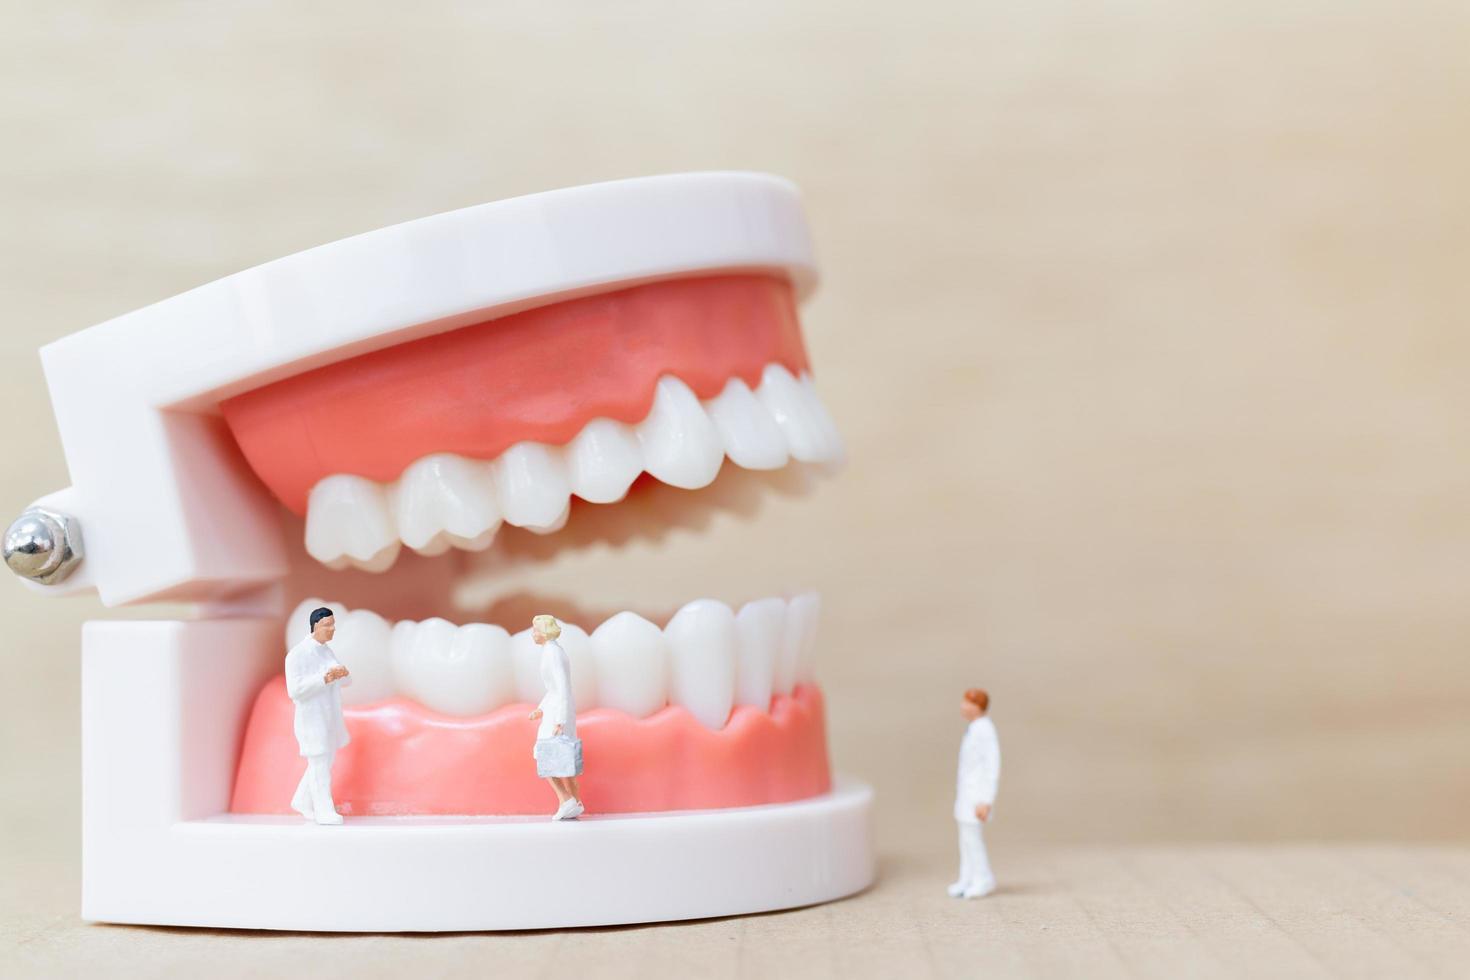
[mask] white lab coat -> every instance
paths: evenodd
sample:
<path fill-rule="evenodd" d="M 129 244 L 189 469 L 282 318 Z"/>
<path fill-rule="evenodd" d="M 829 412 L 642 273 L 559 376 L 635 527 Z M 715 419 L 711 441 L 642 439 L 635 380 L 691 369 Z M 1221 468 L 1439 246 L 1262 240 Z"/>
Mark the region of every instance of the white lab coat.
<path fill-rule="evenodd" d="M 310 757 L 333 753 L 349 742 L 349 736 L 342 713 L 340 687 L 351 683 L 350 675 L 328 684 L 324 679 L 326 672 L 340 663 L 331 648 L 308 635 L 288 652 L 285 661 L 285 675 L 288 694 L 295 704 L 294 730 L 301 756 Z"/>
<path fill-rule="evenodd" d="M 542 646 L 540 653 L 540 666 L 541 678 L 546 692 L 538 706 L 543 713 L 537 732 L 537 740 L 552 738 L 557 725 L 563 726 L 562 735 L 576 738 L 576 722 L 568 655 L 556 640 L 548 639 Z"/>
<path fill-rule="evenodd" d="M 975 813 L 976 807 L 981 804 L 993 804 L 996 796 L 1001 762 L 996 728 L 987 714 L 969 724 L 964 735 L 959 755 L 956 798 L 954 808 L 955 819 L 960 823 L 976 824 L 980 822 Z"/>

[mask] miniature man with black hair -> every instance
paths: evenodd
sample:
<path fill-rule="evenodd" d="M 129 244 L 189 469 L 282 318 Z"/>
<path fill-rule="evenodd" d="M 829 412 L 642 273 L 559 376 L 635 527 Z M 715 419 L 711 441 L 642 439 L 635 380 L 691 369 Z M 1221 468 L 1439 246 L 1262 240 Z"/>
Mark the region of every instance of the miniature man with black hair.
<path fill-rule="evenodd" d="M 331 793 L 331 769 L 335 753 L 349 741 L 342 710 L 340 688 L 351 683 L 347 668 L 340 663 L 328 644 L 335 632 L 335 619 L 331 608 L 319 607 L 309 615 L 309 635 L 291 649 L 284 660 L 287 691 L 295 706 L 294 730 L 301 756 L 306 758 L 306 769 L 292 800 L 292 807 L 307 819 L 323 825 L 342 824 L 343 818 L 337 813 Z"/>
<path fill-rule="evenodd" d="M 960 748 L 954 816 L 958 824 L 961 863 L 959 879 L 949 886 L 948 893 L 951 897 L 971 899 L 991 894 L 996 886 L 981 833 L 981 825 L 989 820 L 997 790 L 1000 771 L 1000 753 L 995 726 L 988 716 L 989 697 L 985 690 L 973 688 L 965 691 L 961 702 L 961 715 L 969 722 Z"/>

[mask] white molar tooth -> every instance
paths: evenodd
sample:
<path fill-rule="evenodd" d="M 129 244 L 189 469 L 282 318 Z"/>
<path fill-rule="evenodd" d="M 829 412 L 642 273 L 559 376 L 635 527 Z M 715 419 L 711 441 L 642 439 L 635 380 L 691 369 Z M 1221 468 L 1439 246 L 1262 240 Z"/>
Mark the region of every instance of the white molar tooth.
<path fill-rule="evenodd" d="M 736 616 L 738 643 L 735 692 L 735 703 L 757 707 L 764 712 L 769 710 L 775 679 L 775 669 L 782 649 L 787 611 L 787 602 L 777 596 L 755 600 L 744 605 Z"/>
<path fill-rule="evenodd" d="M 727 723 L 733 706 L 737 650 L 737 635 L 734 612 L 724 603 L 710 599 L 697 599 L 683 606 L 669 622 L 664 631 L 669 653 L 669 702 L 686 708 L 706 729 L 719 730 Z"/>
<path fill-rule="evenodd" d="M 352 683 L 341 689 L 341 700 L 344 705 L 368 704 L 392 697 L 396 692 L 390 661 L 390 626 L 384 618 L 369 610 L 347 610 L 344 615 L 336 616 L 336 631 L 330 645 L 340 661 L 348 668 Z"/>
<path fill-rule="evenodd" d="M 513 670 L 515 697 L 517 701 L 532 704 L 538 704 L 546 692 L 541 677 L 539 662 L 540 647 L 533 642 L 532 629 L 528 628 L 512 635 L 510 639 L 510 652 Z"/>
<path fill-rule="evenodd" d="M 381 573 L 387 571 L 396 561 L 401 549 L 401 543 L 395 540 L 389 547 L 379 552 L 371 559 L 364 561 L 353 558 L 347 558 L 347 565 L 338 567 L 350 567 L 373 573 Z"/>
<path fill-rule="evenodd" d="M 788 628 L 795 630 L 795 657 L 793 671 L 793 686 L 811 683 L 814 678 L 814 662 L 816 637 L 820 613 L 820 596 L 815 593 L 803 593 L 792 598 L 788 607 Z"/>
<path fill-rule="evenodd" d="M 391 624 L 389 638 L 389 666 L 395 692 L 400 695 L 413 698 L 417 697 L 411 675 L 414 657 L 413 646 L 418 624 L 415 620 L 399 620 Z"/>
<path fill-rule="evenodd" d="M 625 496 L 631 484 L 643 470 L 643 457 L 637 434 L 629 425 L 610 419 L 600 418 L 589 422 L 567 446 L 565 454 L 571 492 L 592 503 L 605 504 L 617 502 Z"/>
<path fill-rule="evenodd" d="M 562 631 L 558 641 L 567 654 L 571 670 L 574 707 L 578 713 L 600 706 L 597 687 L 597 671 L 590 637 L 585 630 L 574 624 L 561 622 Z"/>
<path fill-rule="evenodd" d="M 391 495 L 399 536 L 408 546 L 425 554 L 439 554 L 443 550 L 429 550 L 438 541 L 446 551 L 449 546 L 448 534 L 469 540 L 500 524 L 500 511 L 489 464 L 447 453 L 425 456 L 411 464 L 400 477 Z"/>
<path fill-rule="evenodd" d="M 499 525 L 471 538 L 467 538 L 451 534 L 446 536 L 452 547 L 462 550 L 476 552 L 486 550 L 493 543 Z"/>
<path fill-rule="evenodd" d="M 798 380 L 798 386 L 807 405 L 808 412 L 815 421 L 817 431 L 820 435 L 822 458 L 822 462 L 839 464 L 845 461 L 846 453 L 840 433 L 825 405 L 816 391 L 811 375 L 803 371 Z"/>
<path fill-rule="evenodd" d="M 775 420 L 785 437 L 792 457 L 803 462 L 826 462 L 830 451 L 823 433 L 821 420 L 812 411 L 808 400 L 799 383 L 783 365 L 773 363 L 766 366 L 762 375 L 762 383 L 755 394 Z"/>
<path fill-rule="evenodd" d="M 427 705 L 436 691 L 439 680 L 438 673 L 431 664 L 420 669 L 421 664 L 436 658 L 438 649 L 447 649 L 452 641 L 455 625 L 446 620 L 435 617 L 420 622 L 400 621 L 393 625 L 390 635 L 390 665 L 396 689 L 400 694 Z"/>
<path fill-rule="evenodd" d="M 708 414 L 720 436 L 725 452 L 734 463 L 746 469 L 765 470 L 781 468 L 789 461 L 787 441 L 775 419 L 740 378 L 731 378 L 721 393 L 705 405 Z"/>
<path fill-rule="evenodd" d="M 495 483 L 505 522 L 521 527 L 536 528 L 549 528 L 565 517 L 570 493 L 565 465 L 560 449 L 533 442 L 520 442 L 507 449 L 494 462 Z"/>
<path fill-rule="evenodd" d="M 554 533 L 560 530 L 566 525 L 570 512 L 570 498 L 569 496 L 559 515 L 549 523 L 545 525 L 528 525 L 525 529 L 535 534 L 546 535 Z"/>
<path fill-rule="evenodd" d="M 669 658 L 664 633 L 654 624 L 632 612 L 623 611 L 603 622 L 591 635 L 591 652 L 596 674 L 596 686 L 601 706 L 622 711 L 639 718 L 646 717 L 663 708 L 667 702 Z"/>
<path fill-rule="evenodd" d="M 312 488 L 308 501 L 305 534 L 305 548 L 314 559 L 331 565 L 345 556 L 353 565 L 371 570 L 383 570 L 397 558 L 400 542 L 384 488 L 374 481 L 356 475 L 338 474 L 324 478 Z"/>
<path fill-rule="evenodd" d="M 393 675 L 402 693 L 443 714 L 465 716 L 483 714 L 511 701 L 514 688 L 509 635 L 498 626 L 474 623 L 458 627 L 446 620 L 434 618 L 418 623 L 411 629 L 404 630 L 394 646 Z"/>
<path fill-rule="evenodd" d="M 658 381 L 652 408 L 647 416 L 637 427 L 638 438 L 642 448 L 643 468 L 664 483 L 684 489 L 696 489 L 708 485 L 716 476 L 724 460 L 724 447 L 719 433 L 697 398 L 684 382 L 672 376 L 664 376 Z"/>
<path fill-rule="evenodd" d="M 442 532 L 433 536 L 426 544 L 412 548 L 417 554 L 428 557 L 435 557 L 447 553 L 452 546 L 447 534 Z"/>

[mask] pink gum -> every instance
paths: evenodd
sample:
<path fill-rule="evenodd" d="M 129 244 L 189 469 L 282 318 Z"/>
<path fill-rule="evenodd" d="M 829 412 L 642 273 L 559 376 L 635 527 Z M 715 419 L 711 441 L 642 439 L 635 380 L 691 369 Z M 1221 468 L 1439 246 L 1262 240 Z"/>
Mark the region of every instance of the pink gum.
<path fill-rule="evenodd" d="M 791 801 L 822 794 L 830 788 L 822 694 L 815 685 L 801 685 L 788 697 L 776 696 L 768 713 L 749 706 L 736 707 L 724 729 L 710 732 L 682 707 L 670 706 L 642 720 L 608 708 L 578 713 L 578 735 L 583 740 L 585 773 L 579 781 L 585 806 L 590 813 L 643 812 L 732 807 Z M 398 698 L 344 710 L 351 742 L 337 754 L 333 770 L 333 794 L 341 813 L 352 815 L 484 815 L 545 814 L 556 801 L 545 781 L 537 778 L 531 752 L 537 724 L 526 719 L 531 705 L 513 704 L 481 717 L 459 718 L 437 714 L 414 702 Z M 241 813 L 288 813 L 291 796 L 304 769 L 293 733 L 294 710 L 279 676 L 266 684 L 251 711 L 230 810 Z"/>

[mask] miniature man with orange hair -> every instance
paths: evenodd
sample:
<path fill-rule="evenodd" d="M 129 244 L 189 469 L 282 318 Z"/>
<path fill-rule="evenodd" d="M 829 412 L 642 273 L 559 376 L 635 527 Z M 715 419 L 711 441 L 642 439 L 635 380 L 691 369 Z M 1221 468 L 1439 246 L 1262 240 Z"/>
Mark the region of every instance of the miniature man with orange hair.
<path fill-rule="evenodd" d="M 996 887 L 981 833 L 981 825 L 989 819 L 997 790 L 1000 771 L 1000 753 L 995 726 L 988 716 L 989 697 L 985 690 L 973 688 L 964 692 L 961 708 L 962 716 L 969 722 L 960 748 L 956 798 L 954 813 L 958 826 L 961 863 L 959 879 L 947 888 L 950 896 L 969 899 L 989 895 Z"/>

